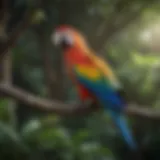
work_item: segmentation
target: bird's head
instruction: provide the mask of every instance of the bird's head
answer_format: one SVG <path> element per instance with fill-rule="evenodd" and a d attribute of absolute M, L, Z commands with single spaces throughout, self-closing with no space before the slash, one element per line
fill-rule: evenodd
<path fill-rule="evenodd" d="M 51 36 L 52 42 L 55 46 L 59 46 L 63 48 L 76 47 L 82 48 L 83 46 L 83 49 L 86 45 L 86 43 L 83 37 L 83 36 L 78 30 L 71 26 L 67 25 L 61 25 L 57 27 L 56 27 L 54 31 Z"/>

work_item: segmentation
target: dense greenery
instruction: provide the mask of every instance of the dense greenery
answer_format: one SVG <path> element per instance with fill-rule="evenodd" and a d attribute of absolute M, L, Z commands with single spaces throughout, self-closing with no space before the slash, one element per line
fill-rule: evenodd
<path fill-rule="evenodd" d="M 149 42 L 139 37 L 145 29 L 154 28 L 155 24 L 159 25 L 159 9 L 158 0 L 149 1 L 145 0 L 138 1 L 118 0 L 113 1 L 103 0 L 83 0 L 79 1 L 67 0 L 50 0 L 46 1 L 28 0 L 9 0 L 10 5 L 7 11 L 10 15 L 7 21 L 2 23 L 1 26 L 6 29 L 0 32 L 3 41 L 4 39 L 4 33 L 9 37 L 17 25 L 24 19 L 25 13 L 32 13 L 30 16 L 29 26 L 18 40 L 15 47 L 10 49 L 10 58 L 8 61 L 12 58 L 12 73 L 5 68 L 3 72 L 10 74 L 9 81 L 13 80 L 13 84 L 35 94 L 63 101 L 72 101 L 76 99 L 78 101 L 73 87 L 63 75 L 62 54 L 52 46 L 50 35 L 56 25 L 63 23 L 72 24 L 83 31 L 91 45 L 98 53 L 109 61 L 113 67 L 126 92 L 128 103 L 134 103 L 140 107 L 146 106 L 153 109 L 159 108 L 160 104 L 160 48 L 157 43 L 160 39 L 154 32 Z M 7 159 L 17 160 L 21 159 L 32 160 L 49 160 L 53 159 L 58 160 L 104 160 L 125 159 L 129 152 L 125 144 L 117 132 L 111 121 L 104 112 L 99 112 L 77 117 L 61 117 L 52 113 L 44 113 L 38 109 L 34 109 L 24 103 L 21 103 L 15 100 L 2 97 L 0 100 L 0 159 Z M 140 117 L 131 117 L 130 120 L 136 138 L 144 152 L 148 160 L 155 160 L 160 159 L 159 149 L 160 147 L 160 128 L 158 122 L 148 118 L 144 119 Z M 1 76 L 2 80 L 5 75 L 1 70 Z"/>

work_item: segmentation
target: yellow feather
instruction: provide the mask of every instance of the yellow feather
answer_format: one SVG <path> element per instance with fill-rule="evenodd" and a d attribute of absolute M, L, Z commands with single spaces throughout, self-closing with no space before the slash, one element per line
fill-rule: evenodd
<path fill-rule="evenodd" d="M 90 79 L 94 80 L 98 80 L 101 76 L 101 75 L 98 69 L 85 65 L 77 65 L 76 68 L 77 71 L 84 76 Z"/>
<path fill-rule="evenodd" d="M 93 54 L 91 53 L 93 52 L 89 52 L 87 53 L 89 57 L 93 60 L 95 64 L 99 69 L 110 81 L 116 88 L 120 88 L 121 87 L 120 84 L 117 79 L 111 68 L 108 63 L 103 60 L 99 57 Z"/>

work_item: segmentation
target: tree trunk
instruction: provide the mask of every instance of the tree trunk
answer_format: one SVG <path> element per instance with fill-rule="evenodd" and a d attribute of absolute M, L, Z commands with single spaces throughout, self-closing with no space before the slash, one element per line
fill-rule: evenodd
<path fill-rule="evenodd" d="M 3 83 L 10 85 L 12 85 L 12 54 L 11 56 L 10 51 L 8 51 L 4 56 L 2 60 L 1 59 L 0 68 L 0 81 Z M 4 15 L 1 20 L 0 29 L 0 49 L 3 48 L 3 47 L 7 40 L 7 36 L 6 29 L 8 21 L 8 15 L 7 10 L 4 14 Z M 8 99 L 8 113 L 10 124 L 14 127 L 16 126 L 16 122 L 15 107 L 15 101 L 14 101 L 10 99 L 9 101 Z M 2 101 L 4 97 L 1 95 L 0 94 L 0 98 Z"/>
<path fill-rule="evenodd" d="M 46 33 L 44 28 L 40 28 L 36 30 L 37 37 L 41 55 L 43 60 L 43 68 L 45 81 L 45 85 L 47 97 L 54 98 L 52 99 L 64 100 L 65 97 L 63 81 L 64 79 L 62 57 L 62 55 L 53 50 L 52 45 L 50 45 L 50 35 L 49 35 Z M 56 54 L 54 56 L 55 60 L 52 59 L 52 54 Z"/>

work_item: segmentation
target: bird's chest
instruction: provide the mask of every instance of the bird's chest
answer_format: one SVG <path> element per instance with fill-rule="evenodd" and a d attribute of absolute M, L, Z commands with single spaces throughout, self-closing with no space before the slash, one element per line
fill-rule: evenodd
<path fill-rule="evenodd" d="M 87 64 L 91 63 L 91 61 L 85 54 L 80 51 L 73 50 L 69 50 L 69 51 L 65 53 L 65 61 L 66 67 L 70 67 L 69 68 L 76 66 L 74 65 L 83 64 Z"/>
<path fill-rule="evenodd" d="M 91 92 L 90 94 L 89 92 L 83 85 L 79 83 L 74 73 L 73 72 L 74 67 L 78 65 L 85 64 L 86 64 L 90 63 L 89 59 L 84 55 L 83 55 L 80 53 L 73 51 L 71 53 L 71 51 L 68 53 L 66 53 L 65 57 L 64 61 L 65 59 L 65 67 L 67 75 L 71 78 L 71 80 L 75 85 L 79 93 L 81 99 L 83 100 L 90 99 L 92 96 Z"/>
<path fill-rule="evenodd" d="M 73 82 L 74 78 L 75 79 L 73 71 L 76 66 L 83 64 L 88 63 L 87 57 L 85 56 L 79 51 L 73 49 L 69 50 L 69 51 L 65 53 L 64 57 L 64 61 L 65 65 L 64 65 L 66 72 Z"/>

